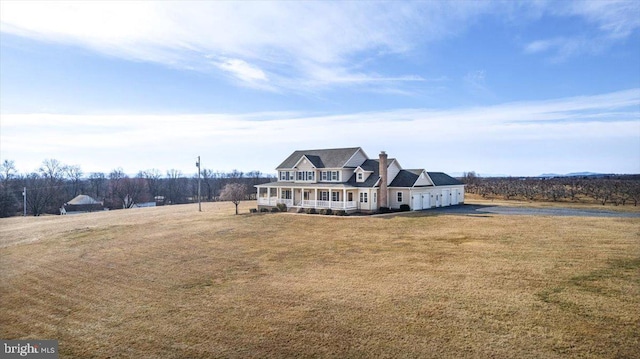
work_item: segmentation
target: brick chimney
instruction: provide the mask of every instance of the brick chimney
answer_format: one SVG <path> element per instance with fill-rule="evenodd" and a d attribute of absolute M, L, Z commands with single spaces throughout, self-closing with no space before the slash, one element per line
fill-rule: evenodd
<path fill-rule="evenodd" d="M 387 187 L 388 189 L 387 176 L 387 155 L 384 150 L 380 152 L 379 159 L 379 166 L 380 184 L 379 189 L 380 187 L 379 200 L 379 207 L 388 207 L 388 192 Z"/>

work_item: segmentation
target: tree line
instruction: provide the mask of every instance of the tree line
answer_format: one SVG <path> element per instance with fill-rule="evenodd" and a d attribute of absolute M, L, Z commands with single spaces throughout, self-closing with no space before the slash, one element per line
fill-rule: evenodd
<path fill-rule="evenodd" d="M 55 159 L 45 159 L 37 170 L 27 173 L 18 173 L 14 161 L 4 160 L 0 165 L 0 217 L 7 217 L 21 214 L 25 211 L 23 192 L 26 187 L 26 211 L 27 215 L 57 214 L 63 205 L 78 195 L 84 194 L 104 203 L 104 207 L 110 209 L 127 209 L 137 204 L 154 202 L 161 205 L 183 204 L 198 201 L 198 179 L 197 174 L 189 176 L 176 169 L 171 169 L 165 172 L 155 169 L 139 171 L 135 176 L 129 176 L 121 168 L 117 168 L 108 173 L 102 172 L 85 173 L 79 165 L 67 165 Z M 259 171 L 244 172 L 236 170 L 229 172 L 222 172 L 209 169 L 202 169 L 200 178 L 201 188 L 201 201 L 219 201 L 223 189 L 228 183 L 240 184 L 244 191 L 245 199 L 252 199 L 255 195 L 254 185 L 265 183 L 275 180 L 275 176 L 263 174 Z"/>
<path fill-rule="evenodd" d="M 462 180 L 466 185 L 465 192 L 480 195 L 484 198 L 493 198 L 516 199 L 534 201 L 563 201 L 619 205 L 630 205 L 637 206 L 640 199 L 640 175 L 609 175 L 587 176 L 557 177 L 479 177 L 473 172 L 464 173 Z"/>

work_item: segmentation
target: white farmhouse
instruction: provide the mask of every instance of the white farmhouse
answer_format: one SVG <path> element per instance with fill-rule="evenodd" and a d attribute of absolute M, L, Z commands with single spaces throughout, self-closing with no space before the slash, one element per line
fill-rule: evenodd
<path fill-rule="evenodd" d="M 307 150 L 299 150 L 294 152 L 277 167 L 279 181 L 256 185 L 258 208 L 271 208 L 280 203 L 286 204 L 287 208 L 314 208 L 318 210 L 328 208 L 350 212 L 376 212 L 382 207 L 400 209 L 401 205 L 408 205 L 411 210 L 420 210 L 464 203 L 464 185 L 459 181 L 442 172 L 428 172 L 423 169 L 403 169 L 396 159 L 389 158 L 383 150 L 377 159 L 370 159 L 360 147 L 350 148 Z"/>

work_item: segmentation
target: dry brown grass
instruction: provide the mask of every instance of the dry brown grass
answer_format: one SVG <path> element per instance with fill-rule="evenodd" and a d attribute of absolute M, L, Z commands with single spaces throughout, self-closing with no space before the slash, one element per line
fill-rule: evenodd
<path fill-rule="evenodd" d="M 62 357 L 200 358 L 204 357 L 387 357 L 611 358 L 638 357 L 640 352 L 640 219 L 471 215 L 408 216 L 353 218 L 284 214 L 233 215 L 233 204 L 204 204 L 202 214 L 192 205 L 64 216 L 0 219 L 0 246 L 1 292 L 0 338 L 58 338 Z M 246 213 L 254 203 L 242 203 L 241 210 Z"/>

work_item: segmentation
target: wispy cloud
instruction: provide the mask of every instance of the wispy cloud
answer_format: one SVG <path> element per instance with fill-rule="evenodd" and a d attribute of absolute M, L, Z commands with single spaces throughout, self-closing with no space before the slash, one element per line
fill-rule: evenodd
<path fill-rule="evenodd" d="M 268 82 L 268 77 L 263 70 L 256 66 L 252 65 L 241 59 L 230 59 L 222 59 L 215 63 L 219 68 L 229 73 L 234 77 L 242 81 L 242 83 L 254 87 L 265 88 Z"/>
<path fill-rule="evenodd" d="M 371 86 L 384 89 L 398 89 L 398 83 L 420 81 L 421 76 L 410 73 L 390 76 L 352 67 L 355 56 L 376 57 L 383 55 L 405 56 L 422 43 L 450 37 L 464 31 L 466 20 L 491 11 L 489 3 L 461 2 L 390 3 L 382 2 L 174 2 L 170 1 L 90 2 L 68 1 L 2 1 L 0 15 L 1 31 L 42 40 L 83 46 L 108 55 L 139 61 L 149 61 L 185 69 L 195 69 L 206 72 L 220 70 L 232 75 L 244 85 L 254 86 L 269 79 L 270 87 L 256 86 L 269 89 L 277 88 L 294 89 L 301 83 L 312 89 L 316 86 L 321 89 L 335 85 Z M 211 58 L 224 60 L 211 63 Z"/>
<path fill-rule="evenodd" d="M 19 166 L 34 168 L 45 158 L 54 157 L 64 162 L 82 164 L 86 171 L 105 170 L 121 166 L 131 171 L 154 167 L 165 169 L 177 167 L 188 173 L 189 168 L 179 168 L 183 163 L 191 163 L 190 156 L 196 153 L 209 157 L 213 167 L 222 170 L 237 168 L 254 169 L 270 172 L 280 159 L 294 149 L 357 146 L 377 152 L 383 142 L 407 166 L 428 166 L 435 170 L 459 170 L 474 169 L 473 163 L 484 163 L 483 152 L 489 150 L 507 155 L 518 149 L 537 154 L 540 149 L 555 148 L 561 152 L 565 161 L 584 161 L 584 151 L 597 151 L 617 166 L 627 171 L 640 171 L 640 156 L 637 152 L 640 127 L 640 88 L 600 95 L 565 98 L 544 101 L 509 103 L 493 106 L 444 110 L 416 109 L 339 114 L 269 113 L 157 115 L 117 115 L 3 114 L 0 138 L 3 159 L 14 159 Z M 529 158 L 523 155 L 509 163 L 501 162 L 503 169 L 526 173 L 527 161 L 545 159 L 539 155 Z M 428 153 L 440 153 L 444 149 L 450 152 L 450 156 L 430 156 L 427 164 L 422 162 Z M 456 168 L 451 168 L 450 158 L 456 158 Z M 610 159 L 615 152 L 616 160 Z"/>
<path fill-rule="evenodd" d="M 2 32 L 48 41 L 81 46 L 109 55 L 131 60 L 155 62 L 173 67 L 208 72 L 221 71 L 242 85 L 268 90 L 281 89 L 297 91 L 302 84 L 308 91 L 335 86 L 350 86 L 370 90 L 404 91 L 403 85 L 422 80 L 426 76 L 441 75 L 408 73 L 391 75 L 352 65 L 367 58 L 377 59 L 387 56 L 390 60 L 417 55 L 413 51 L 428 43 L 445 40 L 465 32 L 484 16 L 511 18 L 515 12 L 522 21 L 536 21 L 534 16 L 520 16 L 529 13 L 558 17 L 578 17 L 590 25 L 595 36 L 571 34 L 533 40 L 524 47 L 525 53 L 550 55 L 556 62 L 581 54 L 600 51 L 638 31 L 640 27 L 639 2 L 611 1 L 538 2 L 513 5 L 509 3 L 464 1 L 394 2 L 297 2 L 151 1 L 0 1 L 0 28 Z"/>
<path fill-rule="evenodd" d="M 636 32 L 640 29 L 640 2 L 623 0 L 619 1 L 612 0 L 610 1 L 576 1 L 557 3 L 544 9 L 548 16 L 560 16 L 577 17 L 581 19 L 587 24 L 593 24 L 595 27 L 583 26 L 581 32 L 532 41 L 524 46 L 524 52 L 531 54 L 547 54 L 552 62 L 563 62 L 570 58 L 581 55 L 591 55 L 601 53 Z"/>

